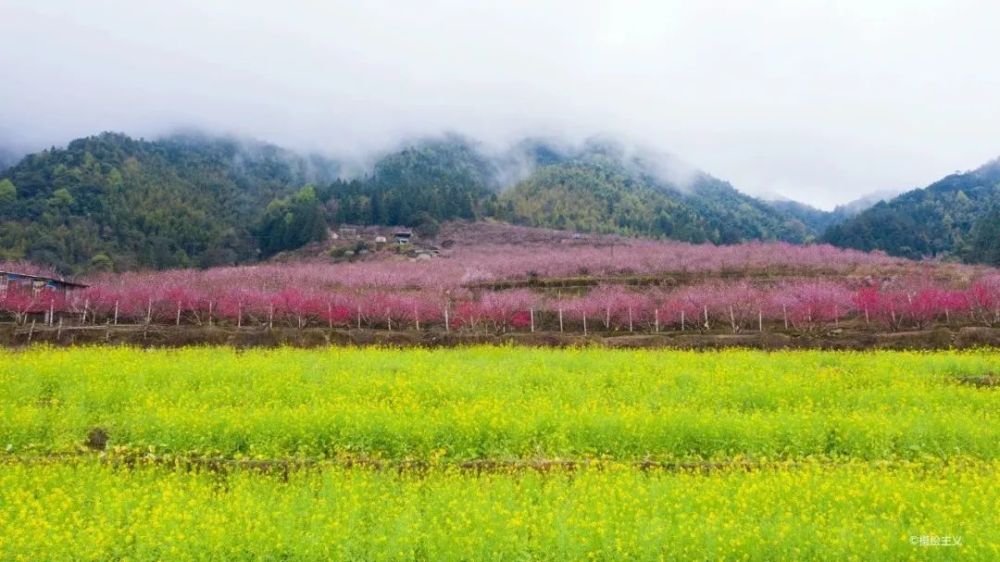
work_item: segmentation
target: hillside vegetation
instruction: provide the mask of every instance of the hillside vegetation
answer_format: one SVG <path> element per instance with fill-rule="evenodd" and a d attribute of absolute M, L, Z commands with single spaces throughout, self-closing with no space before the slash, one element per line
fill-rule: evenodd
<path fill-rule="evenodd" d="M 376 162 L 370 176 L 350 181 L 337 180 L 323 189 L 321 194 L 334 210 L 331 218 L 338 223 L 362 224 L 403 225 L 419 226 L 438 221 L 458 219 L 472 220 L 495 214 L 496 195 L 500 189 L 497 167 L 463 138 L 446 137 L 442 139 L 425 140 L 384 156 Z"/>
<path fill-rule="evenodd" d="M 927 187 L 905 193 L 889 201 L 879 203 L 848 221 L 831 227 L 824 236 L 825 240 L 835 245 L 866 250 L 882 250 L 892 255 L 911 258 L 937 257 L 1000 265 L 1000 255 L 996 249 L 1000 244 L 1000 211 L 996 208 L 1000 201 L 1000 159 L 969 172 L 950 175 Z"/>
<path fill-rule="evenodd" d="M 338 165 L 330 160 L 304 157 L 270 145 L 201 136 L 175 136 L 153 141 L 137 140 L 121 134 L 106 133 L 31 155 L 0 175 L 0 259 L 33 261 L 65 272 L 198 267 L 252 262 L 324 238 L 329 226 L 339 224 L 407 225 L 434 231 L 442 220 L 496 218 L 516 223 L 593 232 L 617 233 L 696 242 L 732 243 L 750 240 L 804 241 L 809 233 L 800 222 L 700 171 L 681 182 L 668 180 L 657 166 L 663 163 L 630 156 L 616 143 L 592 141 L 574 150 L 541 141 L 524 141 L 502 154 L 489 153 L 473 142 L 455 135 L 417 141 L 380 157 L 367 175 L 351 179 L 337 179 Z"/>
<path fill-rule="evenodd" d="M 768 201 L 769 205 L 788 216 L 801 222 L 806 228 L 812 237 L 819 238 L 828 228 L 842 223 L 881 202 L 895 197 L 899 193 L 890 191 L 882 191 L 867 195 L 845 204 L 836 206 L 832 211 L 825 211 L 797 201 L 784 199 Z"/>
<path fill-rule="evenodd" d="M 46 150 L 29 156 L 0 176 L 0 259 L 25 259 L 66 271 L 149 268 L 204 267 L 255 260 L 260 246 L 253 233 L 253 226 L 271 201 L 287 196 L 309 181 L 324 181 L 334 172 L 333 164 L 317 159 L 307 159 L 270 145 L 248 145 L 230 140 L 178 136 L 156 141 L 135 140 L 124 135 L 107 133 L 71 142 L 66 148 Z"/>
<path fill-rule="evenodd" d="M 0 174 L 0 260 L 26 260 L 67 273 L 198 267 L 252 263 L 326 238 L 329 228 L 340 224 L 414 226 L 422 234 L 434 234 L 443 221 L 493 219 L 521 225 L 719 244 L 761 241 L 812 242 L 826 229 L 826 240 L 834 244 L 908 257 L 938 256 L 996 263 L 1000 209 L 993 209 L 1000 166 L 995 163 L 878 205 L 839 226 L 868 201 L 826 212 L 791 202 L 766 202 L 739 192 L 732 185 L 663 155 L 630 151 L 617 143 L 594 139 L 574 148 L 531 138 L 498 153 L 455 135 L 414 141 L 377 159 L 366 174 L 352 178 L 340 178 L 341 164 L 321 157 L 300 155 L 268 144 L 196 135 L 173 136 L 151 141 L 106 133 L 30 155 Z"/>
<path fill-rule="evenodd" d="M 759 200 L 741 193 L 725 182 L 699 172 L 680 182 L 658 176 L 648 163 L 641 160 L 630 160 L 612 151 L 589 150 L 553 163 L 540 166 L 529 177 L 500 196 L 499 217 L 517 224 L 604 233 L 617 233 L 667 238 L 692 242 L 735 243 L 751 240 L 805 241 L 808 233 L 803 224 Z"/>

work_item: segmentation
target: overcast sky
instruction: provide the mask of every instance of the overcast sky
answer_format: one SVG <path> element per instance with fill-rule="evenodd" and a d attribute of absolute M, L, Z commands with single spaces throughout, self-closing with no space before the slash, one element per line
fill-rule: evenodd
<path fill-rule="evenodd" d="M 957 169 L 969 169 L 1000 155 L 1000 74 L 994 66 L 1000 49 L 1000 2 L 951 0 L 783 1 L 606 1 L 306 1 L 0 0 L 0 141 L 35 148 L 108 129 L 149 137 L 177 127 L 199 126 L 210 131 L 243 134 L 295 148 L 361 154 L 409 136 L 454 130 L 495 144 L 538 133 L 575 139 L 606 132 L 670 153 L 748 192 L 779 194 L 828 208 L 872 191 L 919 187 Z"/>

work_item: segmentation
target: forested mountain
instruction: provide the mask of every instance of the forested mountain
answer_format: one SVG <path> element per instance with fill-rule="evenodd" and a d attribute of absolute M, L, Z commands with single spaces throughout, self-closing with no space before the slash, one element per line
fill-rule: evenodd
<path fill-rule="evenodd" d="M 422 226 L 452 219 L 496 218 L 518 224 L 595 232 L 664 237 L 697 242 L 730 243 L 753 239 L 804 241 L 808 232 L 803 225 L 757 199 L 740 193 L 727 183 L 698 171 L 684 170 L 678 179 L 671 178 L 669 157 L 630 154 L 618 143 L 597 139 L 575 148 L 537 139 L 526 139 L 505 152 L 488 154 L 472 142 L 457 135 L 417 142 L 378 160 L 370 177 L 336 182 L 317 191 L 320 198 L 333 211 L 333 222 Z"/>
<path fill-rule="evenodd" d="M 333 218 L 335 222 L 359 224 L 415 225 L 422 222 L 461 219 L 471 220 L 494 214 L 496 195 L 500 189 L 498 168 L 469 141 L 461 137 L 450 135 L 439 139 L 426 139 L 385 155 L 376 162 L 370 176 L 349 181 L 338 180 L 320 190 L 320 197 L 335 209 Z"/>
<path fill-rule="evenodd" d="M 837 216 L 840 220 L 835 222 L 840 222 L 849 218 L 853 217 L 883 201 L 888 201 L 900 195 L 900 190 L 882 190 L 866 195 L 846 204 L 836 206 L 832 213 Z"/>
<path fill-rule="evenodd" d="M 892 255 L 914 258 L 933 257 L 1000 264 L 996 250 L 1000 243 L 997 206 L 1000 202 L 1000 158 L 970 172 L 952 174 L 925 188 L 907 192 L 889 201 L 879 203 L 850 220 L 830 228 L 824 236 L 825 240 L 835 245 L 866 250 L 881 249 Z"/>
<path fill-rule="evenodd" d="M 177 136 L 155 141 L 135 140 L 124 135 L 107 133 L 70 142 L 66 148 L 45 150 L 29 156 L 0 175 L 0 259 L 25 259 L 69 272 L 98 269 L 166 268 L 226 264 L 257 259 L 259 245 L 253 232 L 264 210 L 273 201 L 290 195 L 308 182 L 328 182 L 337 170 L 334 164 L 319 158 L 304 158 L 270 145 L 198 136 Z"/>
<path fill-rule="evenodd" d="M 729 184 L 697 170 L 684 169 L 682 165 L 661 158 L 655 161 L 642 154 L 632 155 L 613 143 L 595 142 L 586 144 L 582 150 L 566 153 L 542 143 L 534 143 L 527 148 L 529 154 L 538 158 L 534 171 L 525 179 L 502 193 L 499 200 L 498 216 L 513 223 L 588 231 L 662 237 L 695 242 L 732 243 L 755 239 L 803 242 L 808 232 L 801 222 L 778 211 L 762 201 L 739 192 Z"/>
<path fill-rule="evenodd" d="M 565 163 L 541 167 L 529 177 L 501 195 L 500 218 L 516 224 L 591 232 L 621 232 L 627 234 L 654 234 L 686 240 L 702 241 L 707 239 L 707 225 L 703 219 L 684 205 L 678 198 L 628 174 L 615 164 L 579 163 Z"/>
<path fill-rule="evenodd" d="M 749 240 L 811 241 L 829 216 L 813 216 L 789 205 L 776 205 L 741 193 L 726 182 L 683 165 L 668 156 L 627 150 L 623 145 L 599 139 L 572 146 L 531 138 L 503 150 L 488 150 L 464 137 L 452 135 L 418 140 L 380 156 L 366 174 L 352 179 L 337 178 L 341 168 L 334 160 L 299 155 L 268 144 L 199 135 L 177 135 L 151 141 L 134 139 L 121 134 L 106 133 L 30 155 L 0 174 L 0 259 L 25 259 L 70 273 L 109 269 L 196 267 L 251 262 L 325 238 L 329 227 L 339 224 L 407 225 L 432 233 L 440 221 L 492 218 L 520 224 L 594 232 L 660 237 L 695 242 L 732 243 Z M 990 229 L 980 228 L 978 237 L 989 237 Z"/>
<path fill-rule="evenodd" d="M 838 221 L 834 212 L 822 210 L 794 200 L 781 199 L 779 200 L 772 200 L 767 202 L 771 207 L 787 216 L 798 220 L 805 228 L 809 234 L 809 236 L 814 238 L 820 236 L 831 225 Z"/>

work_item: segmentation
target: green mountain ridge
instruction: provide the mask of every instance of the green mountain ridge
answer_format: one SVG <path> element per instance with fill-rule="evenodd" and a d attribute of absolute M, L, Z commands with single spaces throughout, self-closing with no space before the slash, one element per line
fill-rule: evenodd
<path fill-rule="evenodd" d="M 123 134 L 105 133 L 29 155 L 0 173 L 0 260 L 30 260 L 68 274 L 92 271 L 200 267 L 254 262 L 326 237 L 330 226 L 341 224 L 403 225 L 432 232 L 441 221 L 494 219 L 524 225 L 722 244 L 756 240 L 778 240 L 807 244 L 828 226 L 828 240 L 850 246 L 855 227 L 836 226 L 856 210 L 848 207 L 827 214 L 800 204 L 767 202 L 740 192 L 728 183 L 662 154 L 632 150 L 607 138 L 595 138 L 575 146 L 532 137 L 503 150 L 491 150 L 456 134 L 412 141 L 382 155 L 363 176 L 340 178 L 345 166 L 333 159 L 299 154 L 265 143 L 193 133 L 152 140 L 134 139 Z M 966 248 L 975 239 L 990 239 L 988 227 L 973 228 L 972 212 L 985 189 L 976 179 L 976 188 L 955 189 L 951 219 Z M 856 226 L 907 199 L 923 197 L 911 193 L 863 212 L 848 222 Z M 943 180 L 935 193 L 956 182 L 964 187 L 965 175 Z M 918 229 L 919 225 L 898 220 L 900 234 Z M 877 220 L 859 232 L 881 233 Z M 983 167 L 976 178 L 991 174 Z"/>
<path fill-rule="evenodd" d="M 866 195 L 848 203 L 836 206 L 832 211 L 822 210 L 797 201 L 786 199 L 768 200 L 768 204 L 783 213 L 802 222 L 813 236 L 819 237 L 830 227 L 844 222 L 882 201 L 891 199 L 899 194 L 898 192 L 882 191 Z"/>
<path fill-rule="evenodd" d="M 838 225 L 831 226 L 823 236 L 824 240 L 837 246 L 855 248 L 868 251 L 881 250 L 893 255 L 915 259 L 936 258 L 988 263 L 1000 265 L 998 257 L 990 257 L 1000 245 L 1000 237 L 993 233 L 1000 228 L 1000 212 L 996 209 L 1000 202 L 1000 158 L 971 171 L 949 175 L 925 188 L 906 192 L 891 200 L 881 202 Z"/>
<path fill-rule="evenodd" d="M 779 212 L 760 200 L 739 192 L 729 184 L 697 170 L 682 169 L 676 173 L 662 169 L 662 160 L 652 162 L 642 155 L 629 156 L 619 145 L 597 140 L 572 153 L 562 154 L 543 145 L 532 146 L 532 153 L 544 155 L 531 175 L 502 193 L 499 198 L 498 217 L 516 224 L 596 232 L 668 238 L 693 242 L 733 243 L 751 240 L 778 240 L 805 242 L 809 234 L 801 222 Z M 667 168 L 684 166 L 667 161 Z"/>
<path fill-rule="evenodd" d="M 335 209 L 332 218 L 336 223 L 402 225 L 416 226 L 423 223 L 458 219 L 473 220 L 494 214 L 497 195 L 501 188 L 498 166 L 484 155 L 467 139 L 453 134 L 440 138 L 424 139 L 382 156 L 374 165 L 370 175 L 349 180 L 337 180 L 319 190 L 321 199 Z"/>
<path fill-rule="evenodd" d="M 121 134 L 107 133 L 70 142 L 65 148 L 49 149 L 27 156 L 0 176 L 0 259 L 25 259 L 69 272 L 114 268 L 120 270 L 145 268 L 204 267 L 256 260 L 259 247 L 250 228 L 271 200 L 286 196 L 309 181 L 327 181 L 335 171 L 335 164 L 304 158 L 271 145 L 187 135 L 153 141 L 137 140 Z"/>
<path fill-rule="evenodd" d="M 615 141 L 594 137 L 577 148 L 542 139 L 525 139 L 502 154 L 489 155 L 470 140 L 454 135 L 436 139 L 427 139 L 388 155 L 376 164 L 372 176 L 358 180 L 338 182 L 321 192 L 323 200 L 334 199 L 337 207 L 336 222 L 418 226 L 443 220 L 493 218 L 523 225 L 674 239 L 695 242 L 734 243 L 749 240 L 807 241 L 812 233 L 800 222 L 781 213 L 760 200 L 741 193 L 727 183 L 699 171 L 689 169 L 667 156 L 633 153 Z"/>

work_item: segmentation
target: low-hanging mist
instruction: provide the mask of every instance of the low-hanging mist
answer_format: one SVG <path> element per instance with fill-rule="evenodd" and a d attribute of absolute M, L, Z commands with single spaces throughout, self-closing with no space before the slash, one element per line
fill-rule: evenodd
<path fill-rule="evenodd" d="M 562 136 L 576 143 L 601 130 L 677 155 L 751 193 L 774 193 L 829 209 L 873 191 L 921 186 L 955 169 L 969 169 L 997 155 L 995 140 L 1000 121 L 991 110 L 1000 92 L 982 57 L 997 51 L 996 5 L 976 1 L 878 2 L 803 3 L 777 0 L 740 6 L 672 1 L 610 4 L 596 1 L 510 2 L 311 2 L 292 0 L 278 6 L 258 1 L 93 2 L 83 9 L 76 2 L 11 0 L 0 6 L 0 143 L 34 151 L 107 129 L 152 138 L 182 125 L 260 138 L 306 152 L 365 155 L 404 139 L 452 130 L 502 146 L 527 136 Z"/>

